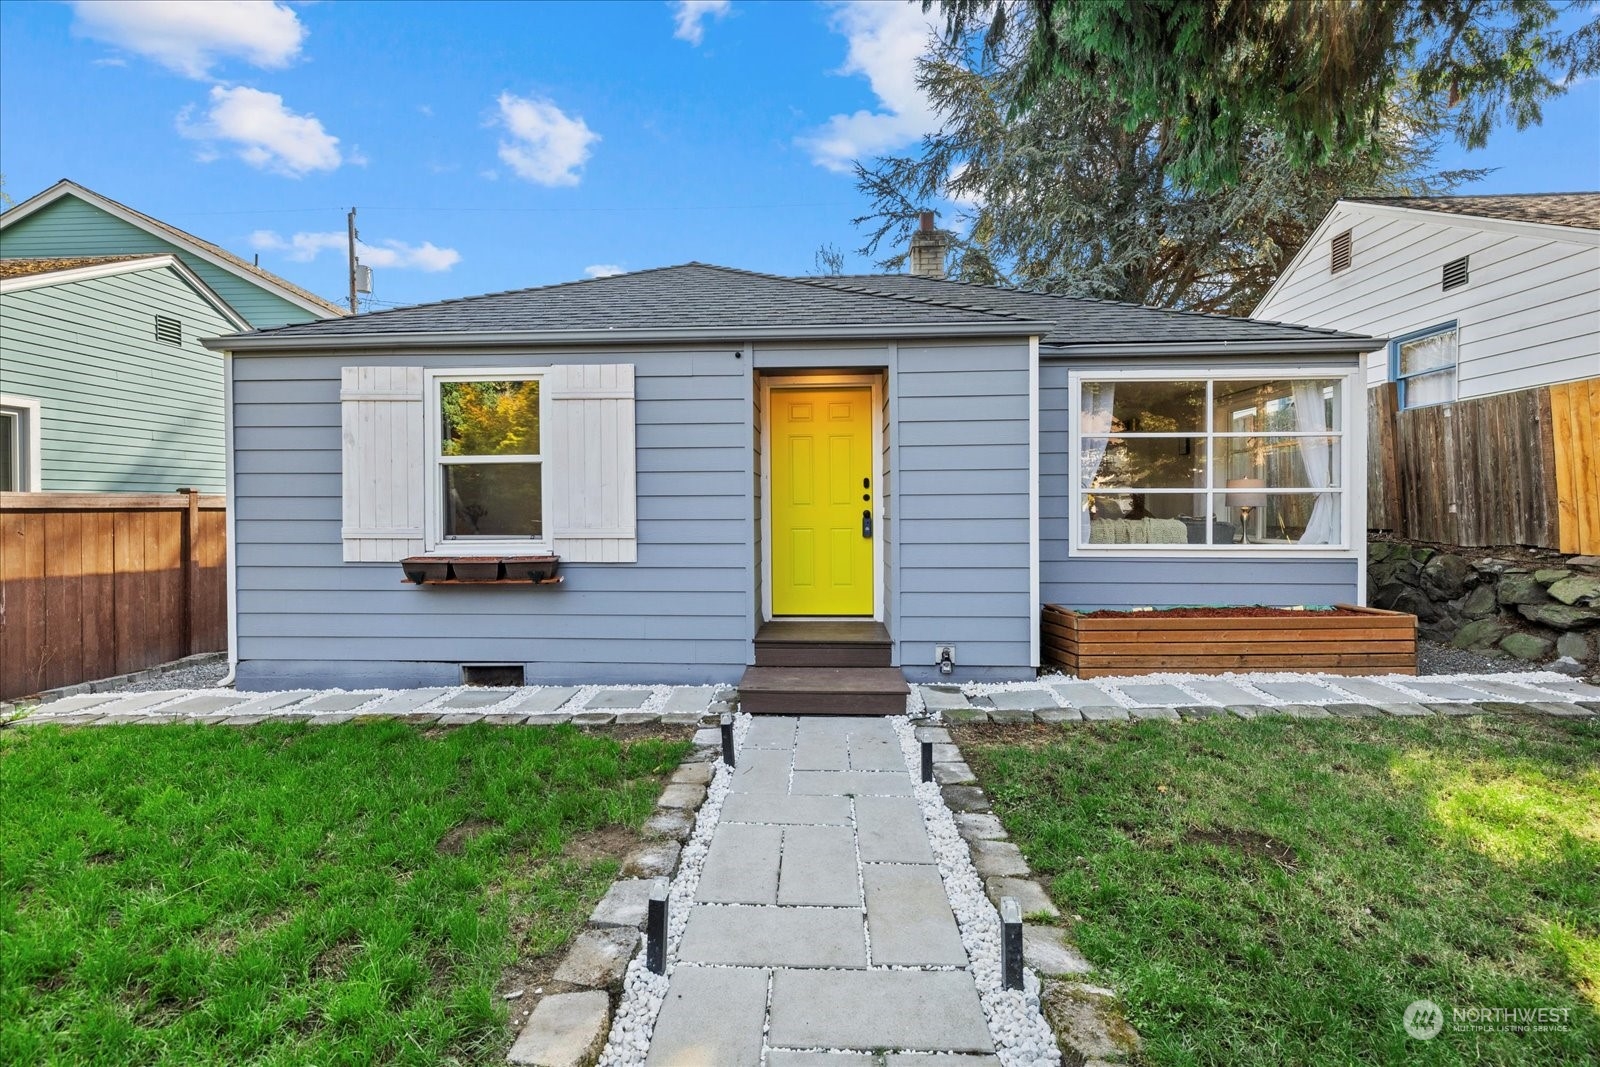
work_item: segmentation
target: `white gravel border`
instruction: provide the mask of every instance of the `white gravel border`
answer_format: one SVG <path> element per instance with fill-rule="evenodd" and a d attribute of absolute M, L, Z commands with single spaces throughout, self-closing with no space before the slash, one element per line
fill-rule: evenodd
<path fill-rule="evenodd" d="M 1067 676 L 1046 676 L 1034 681 L 994 683 L 965 683 L 958 686 L 964 695 L 971 697 L 1003 692 L 1028 692 L 1046 694 L 1060 704 L 1060 696 L 1050 687 L 1055 684 L 1093 687 L 1105 695 L 1107 705 L 1128 708 L 1159 706 L 1140 703 L 1121 691 L 1122 686 L 1170 684 L 1189 696 L 1193 705 L 1222 707 L 1224 702 L 1198 694 L 1189 683 L 1215 681 L 1228 682 L 1255 696 L 1259 705 L 1272 706 L 1348 703 L 1372 705 L 1374 700 L 1338 689 L 1340 681 L 1349 676 L 1288 671 L 1280 672 L 1245 672 L 1201 675 L 1179 672 L 1129 676 L 1112 676 L 1083 679 Z M 1409 675 L 1363 675 L 1359 679 L 1393 689 L 1398 702 L 1457 703 L 1513 700 L 1509 697 L 1487 693 L 1478 699 L 1433 697 L 1409 686 L 1413 683 L 1452 683 L 1471 687 L 1475 681 L 1511 684 L 1530 688 L 1527 700 L 1570 704 L 1587 698 L 1544 687 L 1540 683 L 1570 684 L 1580 680 L 1551 670 L 1487 674 Z M 1325 690 L 1326 696 L 1313 699 L 1289 699 L 1272 696 L 1256 687 L 1260 683 L 1303 683 Z"/>
<path fill-rule="evenodd" d="M 1000 916 L 984 891 L 983 882 L 972 865 L 967 844 L 958 831 L 936 783 L 917 783 L 914 790 L 941 876 L 968 958 L 968 972 L 975 981 L 998 1057 L 1003 1067 L 1057 1067 L 1063 1061 L 1052 1030 L 1040 1011 L 1040 980 L 1030 969 L 1024 969 L 1024 990 L 1005 990 L 1002 985 Z M 914 782 L 920 777 L 920 748 L 915 738 L 913 716 L 920 712 L 920 697 L 913 694 L 908 715 L 889 719 L 900 741 L 903 755 Z"/>
<path fill-rule="evenodd" d="M 733 771 L 722 762 L 718 751 L 706 797 L 698 811 L 692 833 L 682 847 L 678 868 L 669 888 L 665 974 L 657 975 L 647 970 L 643 945 L 627 966 L 623 989 L 605 1046 L 597 1062 L 597 1067 L 640 1067 L 646 1060 L 654 1027 L 676 963 L 678 945 L 689 918 L 701 874 L 720 815 L 721 808 L 731 788 Z M 741 752 L 752 718 L 747 712 L 734 715 L 735 757 Z"/>

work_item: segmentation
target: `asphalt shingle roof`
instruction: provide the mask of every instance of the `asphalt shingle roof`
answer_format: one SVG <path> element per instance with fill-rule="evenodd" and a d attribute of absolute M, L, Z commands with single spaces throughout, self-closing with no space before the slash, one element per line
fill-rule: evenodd
<path fill-rule="evenodd" d="M 1400 197 L 1347 198 L 1349 202 L 1374 204 L 1471 216 L 1590 229 L 1600 229 L 1600 192 Z"/>
<path fill-rule="evenodd" d="M 436 302 L 340 319 L 290 325 L 257 332 L 254 336 L 291 338 L 304 336 L 333 337 L 403 333 L 483 333 L 674 328 L 977 324 L 1018 325 L 1032 320 L 1000 311 L 948 301 L 886 298 L 880 295 L 850 293 L 804 281 L 697 263 L 691 263 L 593 279 Z"/>
<path fill-rule="evenodd" d="M 7 279 L 53 273 L 109 263 L 151 258 L 152 253 L 138 253 L 115 255 L 68 257 L 26 257 L 0 258 L 0 279 Z"/>
<path fill-rule="evenodd" d="M 1149 308 L 1126 303 L 1034 293 L 905 275 L 784 278 L 696 262 L 587 280 L 451 300 L 336 319 L 283 326 L 243 335 L 258 343 L 279 339 L 299 341 L 415 334 L 506 334 L 575 331 L 814 327 L 993 326 L 1000 333 L 1032 334 L 1046 325 L 1041 342 L 1044 346 L 1162 343 L 1281 342 L 1337 339 L 1368 340 L 1356 334 L 1222 316 Z"/>
<path fill-rule="evenodd" d="M 1041 346 L 1148 343 L 1181 343 L 1279 341 L 1337 338 L 1366 339 L 1362 336 L 1318 328 L 1210 314 L 1148 307 L 1124 302 L 1007 289 L 904 274 L 823 277 L 813 281 L 843 290 L 877 291 L 893 295 L 964 301 L 1055 325 L 1041 340 Z"/>

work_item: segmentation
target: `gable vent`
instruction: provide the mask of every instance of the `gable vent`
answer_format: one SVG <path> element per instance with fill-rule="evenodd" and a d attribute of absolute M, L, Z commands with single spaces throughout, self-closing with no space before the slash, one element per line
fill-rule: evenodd
<path fill-rule="evenodd" d="M 1349 229 L 1334 236 L 1331 243 L 1330 258 L 1330 273 L 1337 273 L 1346 269 L 1351 265 L 1352 255 L 1352 233 Z"/>
<path fill-rule="evenodd" d="M 1442 271 L 1442 289 L 1447 291 L 1465 285 L 1469 281 L 1468 257 L 1463 257 L 1444 264 Z"/>
<path fill-rule="evenodd" d="M 181 344 L 181 324 L 179 320 L 165 316 L 157 315 L 155 319 L 155 339 L 167 343 L 177 345 Z"/>

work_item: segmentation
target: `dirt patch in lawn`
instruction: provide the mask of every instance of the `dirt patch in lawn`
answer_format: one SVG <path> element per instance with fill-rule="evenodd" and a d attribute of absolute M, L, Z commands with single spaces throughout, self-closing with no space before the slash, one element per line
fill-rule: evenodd
<path fill-rule="evenodd" d="M 1151 611 L 1100 610 L 1083 614 L 1079 617 L 1092 619 L 1141 618 L 1319 618 L 1338 616 L 1365 616 L 1371 613 L 1342 608 L 1320 608 L 1301 610 L 1262 606 L 1241 606 L 1237 607 L 1190 607 L 1162 609 Z"/>
<path fill-rule="evenodd" d="M 609 826 L 573 836 L 563 846 L 561 854 L 563 858 L 568 859 L 587 867 L 603 859 L 616 858 L 619 862 L 641 841 L 638 834 L 624 826 Z"/>
<path fill-rule="evenodd" d="M 1038 723 L 999 723 L 975 722 L 947 725 L 953 740 L 959 747 L 970 744 L 983 745 L 1014 745 L 1033 749 L 1060 742 L 1063 727 L 1059 725 Z"/>
<path fill-rule="evenodd" d="M 481 819 L 468 819 L 459 823 L 444 834 L 436 845 L 437 853 L 449 855 L 458 855 L 462 853 L 467 843 L 495 825 L 492 821 Z"/>
<path fill-rule="evenodd" d="M 1264 859 L 1275 864 L 1286 873 L 1293 874 L 1299 868 L 1299 858 L 1293 847 L 1269 836 L 1252 831 L 1224 828 L 1225 829 L 1191 830 L 1184 834 L 1184 841 L 1215 845 L 1236 850 L 1248 856 Z"/>

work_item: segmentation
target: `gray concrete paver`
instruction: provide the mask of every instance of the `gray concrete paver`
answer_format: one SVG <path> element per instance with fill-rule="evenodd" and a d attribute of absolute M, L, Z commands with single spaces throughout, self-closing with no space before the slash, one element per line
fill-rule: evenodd
<path fill-rule="evenodd" d="M 854 803 L 860 855 L 864 863 L 899 863 L 932 864 L 934 860 L 920 808 L 915 798 L 877 797 L 857 797 Z"/>
<path fill-rule="evenodd" d="M 796 795 L 905 796 L 911 796 L 913 784 L 908 773 L 903 770 L 899 772 L 839 771 L 797 771 L 793 773 L 792 793 Z"/>
<path fill-rule="evenodd" d="M 797 826 L 784 829 L 781 866 L 776 902 L 781 905 L 806 905 L 844 907 L 860 907 L 862 903 L 856 854 L 855 835 L 849 827 Z"/>
<path fill-rule="evenodd" d="M 616 711 L 623 710 L 637 710 L 647 702 L 651 695 L 649 689 L 604 689 L 594 694 L 585 705 L 587 709 Z"/>
<path fill-rule="evenodd" d="M 965 967 L 967 959 L 938 869 L 931 865 L 867 865 L 863 871 L 868 926 L 873 965 L 943 965 Z"/>
<path fill-rule="evenodd" d="M 773 904 L 777 898 L 780 856 L 783 840 L 783 829 L 775 826 L 729 823 L 718 825 L 700 877 L 696 899 L 702 902 Z"/>
<path fill-rule="evenodd" d="M 989 1052 L 994 1049 L 972 977 L 964 971 L 825 971 L 781 969 L 774 971 L 769 1042 L 782 1047 L 872 1050 L 880 1048 Z"/>
<path fill-rule="evenodd" d="M 648 1067 L 708 1067 L 712 1065 L 755 1065 L 761 1058 L 769 973 L 766 969 L 689 967 L 680 964 L 673 973 L 655 1026 L 646 1063 Z"/>
<path fill-rule="evenodd" d="M 758 906 L 727 906 L 699 904 L 692 909 L 678 948 L 678 959 L 686 962 L 740 966 L 774 966 L 819 968 L 858 968 L 867 965 L 862 913 L 859 909 Z"/>

